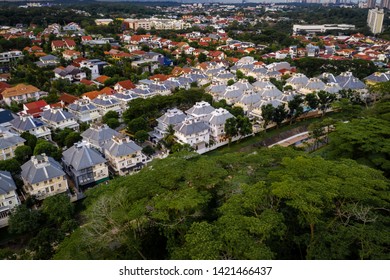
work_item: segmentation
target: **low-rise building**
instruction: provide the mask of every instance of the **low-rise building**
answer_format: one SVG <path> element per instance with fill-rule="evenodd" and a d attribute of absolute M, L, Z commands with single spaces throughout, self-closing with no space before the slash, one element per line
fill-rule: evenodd
<path fill-rule="evenodd" d="M 92 124 L 88 129 L 81 134 L 81 137 L 82 135 L 84 141 L 88 142 L 91 146 L 102 153 L 104 153 L 104 147 L 107 142 L 114 136 L 119 136 L 119 132 L 116 131 L 112 129 L 105 124 L 101 124 L 95 123 L 97 124 Z"/>
<path fill-rule="evenodd" d="M 177 124 L 174 128 L 175 132 L 174 134 L 179 143 L 183 144 L 187 144 L 196 150 L 200 150 L 205 148 L 209 145 L 210 137 L 210 132 L 209 134 L 210 127 L 204 121 L 192 118 L 188 118 L 181 123 Z"/>
<path fill-rule="evenodd" d="M 20 201 L 16 192 L 17 187 L 11 175 L 8 171 L 0 171 L 0 228 L 8 225 L 8 219 L 12 209 L 19 205 L 20 205 Z"/>
<path fill-rule="evenodd" d="M 163 139 L 165 135 L 168 131 L 169 126 L 173 127 L 178 124 L 183 122 L 185 120 L 186 116 L 182 111 L 176 108 L 172 109 L 170 109 L 163 115 L 157 119 L 158 124 L 154 129 L 154 130 L 151 136 L 156 139 L 153 141 L 157 142 L 162 139 Z"/>
<path fill-rule="evenodd" d="M 28 132 L 38 138 L 43 138 L 47 140 L 51 140 L 51 132 L 46 123 L 41 120 L 28 115 L 24 115 L 26 116 L 19 116 L 12 120 L 11 122 L 13 129 L 15 129 L 18 133 L 22 134 L 24 132 Z"/>
<path fill-rule="evenodd" d="M 205 120 L 210 113 L 215 110 L 215 108 L 211 106 L 208 102 L 204 101 L 200 101 L 202 102 L 196 102 L 196 104 L 188 110 L 185 112 L 189 115 L 197 119 Z"/>
<path fill-rule="evenodd" d="M 30 85 L 23 84 L 19 84 L 15 86 L 10 88 L 5 89 L 2 93 L 3 99 L 5 103 L 9 106 L 11 105 L 11 102 L 23 103 L 27 102 L 28 99 L 32 99 L 37 100 L 43 96 L 47 96 L 47 93 L 42 91 L 34 86 Z"/>
<path fill-rule="evenodd" d="M 226 141 L 226 139 L 225 134 L 226 136 L 225 125 L 226 121 L 230 118 L 234 118 L 234 117 L 230 112 L 225 109 L 221 108 L 218 108 L 211 112 L 207 118 L 207 122 L 210 128 L 210 135 L 213 139 L 215 143 Z"/>
<path fill-rule="evenodd" d="M 63 152 L 62 162 L 65 170 L 67 174 L 71 177 L 75 185 L 78 189 L 83 188 L 97 184 L 102 182 L 108 180 L 109 175 L 108 168 L 106 164 L 106 160 L 101 156 L 99 152 L 91 148 L 89 143 L 83 141 L 74 144 L 71 148 Z"/>
<path fill-rule="evenodd" d="M 141 152 L 142 148 L 136 144 L 131 140 L 127 137 L 121 135 L 119 136 L 113 136 L 104 146 L 104 150 L 105 158 L 107 159 L 110 166 L 116 174 L 122 176 L 134 171 L 140 170 L 145 164 L 148 158 Z"/>
<path fill-rule="evenodd" d="M 44 199 L 51 196 L 68 191 L 68 183 L 63 170 L 60 164 L 51 157 L 41 154 L 42 155 L 33 156 L 31 159 L 21 166 L 22 171 L 21 175 L 24 185 L 24 190 L 28 195 L 34 196 L 38 199 Z"/>
<path fill-rule="evenodd" d="M 72 113 L 66 111 L 61 108 L 49 108 L 51 109 L 44 110 L 42 114 L 41 115 L 42 120 L 46 122 L 50 128 L 55 129 L 62 129 L 69 128 L 78 131 L 79 129 L 79 125 L 75 117 Z"/>
<path fill-rule="evenodd" d="M 1 126 L 0 127 L 0 160 L 7 160 L 13 158 L 15 155 L 15 149 L 20 146 L 23 146 L 26 140 L 15 134 L 11 132 L 7 129 Z"/>
<path fill-rule="evenodd" d="M 104 116 L 108 111 L 112 111 L 117 112 L 121 116 L 123 111 L 121 105 L 116 99 L 111 96 L 103 94 L 102 94 L 93 99 L 92 102 L 98 109 L 101 116 Z"/>
<path fill-rule="evenodd" d="M 74 102 L 74 103 L 68 105 L 68 108 L 69 112 L 73 114 L 79 122 L 89 124 L 101 119 L 101 116 L 97 107 L 90 102 L 89 99 L 79 99 L 75 101 Z"/>

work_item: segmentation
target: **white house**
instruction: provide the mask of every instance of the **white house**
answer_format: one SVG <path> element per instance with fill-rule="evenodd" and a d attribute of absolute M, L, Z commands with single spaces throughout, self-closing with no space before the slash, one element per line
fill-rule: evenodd
<path fill-rule="evenodd" d="M 84 123 L 91 123 L 101 119 L 101 116 L 99 112 L 99 109 L 88 100 L 90 99 L 81 99 L 77 100 L 73 103 L 68 105 L 68 108 L 69 112 L 73 114 L 79 122 Z"/>
<path fill-rule="evenodd" d="M 79 129 L 79 125 L 75 117 L 72 113 L 62 110 L 64 109 L 58 108 L 49 108 L 51 109 L 44 110 L 41 115 L 42 120 L 46 122 L 48 126 L 54 129 L 62 129 L 69 128 L 78 131 Z"/>
<path fill-rule="evenodd" d="M 196 150 L 200 150 L 205 148 L 209 145 L 210 139 L 210 132 L 209 134 L 210 126 L 203 121 L 192 118 L 188 118 L 181 123 L 177 124 L 174 128 L 175 132 L 174 134 L 179 143 L 184 144 L 188 144 Z"/>
<path fill-rule="evenodd" d="M 46 123 L 41 120 L 28 115 L 24 115 L 26 116 L 19 116 L 12 120 L 11 123 L 13 128 L 19 133 L 28 132 L 38 138 L 43 138 L 47 140 L 51 140 L 51 132 Z"/>
<path fill-rule="evenodd" d="M 123 111 L 121 105 L 116 99 L 109 95 L 101 94 L 94 99 L 92 100 L 92 104 L 94 104 L 98 109 L 101 116 L 104 116 L 108 111 L 112 111 L 116 112 L 120 115 L 121 115 Z"/>
<path fill-rule="evenodd" d="M 17 187 L 11 175 L 8 171 L 0 171 L 0 228 L 8 225 L 8 218 L 13 208 L 20 205 L 20 201 L 16 192 Z"/>
<path fill-rule="evenodd" d="M 121 135 L 117 136 L 113 136 L 104 146 L 104 150 L 105 158 L 107 159 L 110 166 L 114 171 L 117 174 L 121 176 L 125 175 L 133 171 L 137 171 L 143 167 L 147 160 L 147 157 L 141 152 L 142 148 L 136 144 L 127 137 Z"/>
<path fill-rule="evenodd" d="M 216 143 L 226 141 L 225 136 L 226 135 L 225 128 L 225 124 L 228 118 L 234 118 L 234 117 L 230 112 L 225 109 L 221 108 L 218 108 L 211 112 L 207 118 L 207 122 L 210 128 L 210 135 Z"/>

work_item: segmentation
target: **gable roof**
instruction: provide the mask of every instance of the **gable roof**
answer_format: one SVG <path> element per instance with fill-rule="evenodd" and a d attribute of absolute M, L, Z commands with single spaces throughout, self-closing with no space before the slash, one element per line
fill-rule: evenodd
<path fill-rule="evenodd" d="M 128 80 L 126 80 L 122 81 L 116 82 L 118 83 L 114 86 L 118 85 L 125 89 L 134 89 L 135 87 L 135 86 L 132 81 Z"/>
<path fill-rule="evenodd" d="M 4 98 L 18 96 L 39 92 L 40 90 L 34 86 L 25 84 L 22 83 L 10 88 L 5 89 L 2 93 L 2 94 Z"/>

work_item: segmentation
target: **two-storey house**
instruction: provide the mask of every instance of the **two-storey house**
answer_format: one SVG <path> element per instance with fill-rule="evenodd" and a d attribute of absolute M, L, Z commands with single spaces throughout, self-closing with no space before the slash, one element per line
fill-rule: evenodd
<path fill-rule="evenodd" d="M 66 111 L 60 108 L 49 108 L 51 109 L 44 110 L 41 115 L 42 120 L 46 122 L 50 128 L 55 129 L 62 129 L 69 128 L 78 131 L 79 129 L 79 125 L 75 117 L 72 113 Z"/>
<path fill-rule="evenodd" d="M 0 171 L 0 228 L 8 225 L 8 218 L 13 208 L 14 208 L 20 204 L 20 201 L 16 192 L 16 185 L 11 175 L 8 171 Z"/>
<path fill-rule="evenodd" d="M 0 160 L 5 160 L 13 158 L 15 155 L 15 149 L 20 146 L 23 146 L 26 140 L 22 138 L 16 134 L 12 133 L 7 129 L 1 126 L 0 127 Z"/>
<path fill-rule="evenodd" d="M 116 99 L 111 96 L 103 94 L 101 94 L 91 101 L 98 109 L 101 116 L 104 116 L 108 111 L 112 111 L 117 112 L 120 116 L 122 113 L 122 109 L 121 105 Z"/>
<path fill-rule="evenodd" d="M 184 144 L 188 144 L 197 151 L 201 149 L 206 148 L 209 143 L 210 139 L 210 135 L 209 131 L 210 129 L 209 125 L 202 120 L 192 118 L 188 118 L 181 123 L 177 124 L 174 128 L 175 132 L 174 134 L 179 143 Z"/>
<path fill-rule="evenodd" d="M 105 124 L 101 124 L 95 123 L 97 124 L 92 124 L 88 129 L 81 134 L 81 137 L 82 135 L 84 141 L 88 142 L 91 146 L 92 147 L 99 151 L 99 152 L 104 153 L 104 145 L 114 136 L 120 136 L 119 132 L 116 131 L 112 129 Z"/>
<path fill-rule="evenodd" d="M 22 171 L 21 175 L 24 185 L 24 190 L 27 194 L 32 195 L 41 200 L 46 198 L 57 194 L 66 192 L 68 189 L 68 183 L 63 170 L 60 164 L 51 157 L 41 154 L 42 155 L 33 156 L 31 159 L 21 166 Z"/>
<path fill-rule="evenodd" d="M 101 156 L 99 152 L 92 148 L 91 148 L 90 144 L 85 141 L 75 143 L 72 147 L 63 152 L 62 162 L 65 170 L 67 174 L 71 177 L 75 185 L 79 189 L 88 187 L 102 182 L 108 179 L 109 175 L 108 168 L 106 164 L 106 160 Z"/>
<path fill-rule="evenodd" d="M 221 108 L 218 108 L 211 112 L 207 118 L 207 122 L 210 128 L 210 135 L 216 143 L 226 141 L 225 136 L 226 135 L 225 128 L 225 124 L 228 118 L 234 118 L 234 117 L 230 112 L 225 109 Z"/>
<path fill-rule="evenodd" d="M 5 103 L 9 106 L 10 106 L 12 101 L 19 103 L 26 103 L 28 99 L 32 99 L 36 100 L 43 96 L 47 96 L 47 93 L 42 91 L 34 86 L 30 85 L 23 84 L 19 84 L 15 86 L 10 88 L 6 88 L 2 93 L 3 99 Z"/>
<path fill-rule="evenodd" d="M 11 122 L 12 128 L 16 130 L 17 132 L 21 134 L 24 132 L 28 132 L 38 138 L 43 138 L 47 140 L 51 140 L 51 132 L 46 123 L 41 120 L 28 115 L 24 115 L 26 116 L 19 116 L 12 120 Z"/>
<path fill-rule="evenodd" d="M 68 105 L 68 111 L 74 115 L 79 122 L 89 124 L 101 119 L 101 116 L 97 107 L 88 100 L 90 99 L 86 99 L 82 98 L 84 99 L 79 99 L 74 101 L 73 103 Z"/>
<path fill-rule="evenodd" d="M 104 146 L 104 151 L 105 157 L 108 161 L 110 167 L 113 169 L 114 173 L 118 174 L 121 176 L 125 175 L 133 171 L 136 171 L 142 168 L 146 162 L 147 158 L 141 151 L 143 149 L 127 137 L 121 135 L 119 136 L 113 136 Z"/>

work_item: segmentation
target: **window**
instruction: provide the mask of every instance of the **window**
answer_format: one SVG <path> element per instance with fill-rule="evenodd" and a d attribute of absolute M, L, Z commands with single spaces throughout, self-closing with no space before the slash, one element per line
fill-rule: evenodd
<path fill-rule="evenodd" d="M 10 206 L 12 203 L 11 199 L 9 202 Z"/>
<path fill-rule="evenodd" d="M 49 188 L 47 187 L 45 189 L 47 194 L 48 192 L 49 194 Z"/>
<path fill-rule="evenodd" d="M 52 191 L 54 191 L 54 186 L 51 186 L 50 189 Z M 59 187 L 61 187 L 61 184 L 59 184 Z"/>

